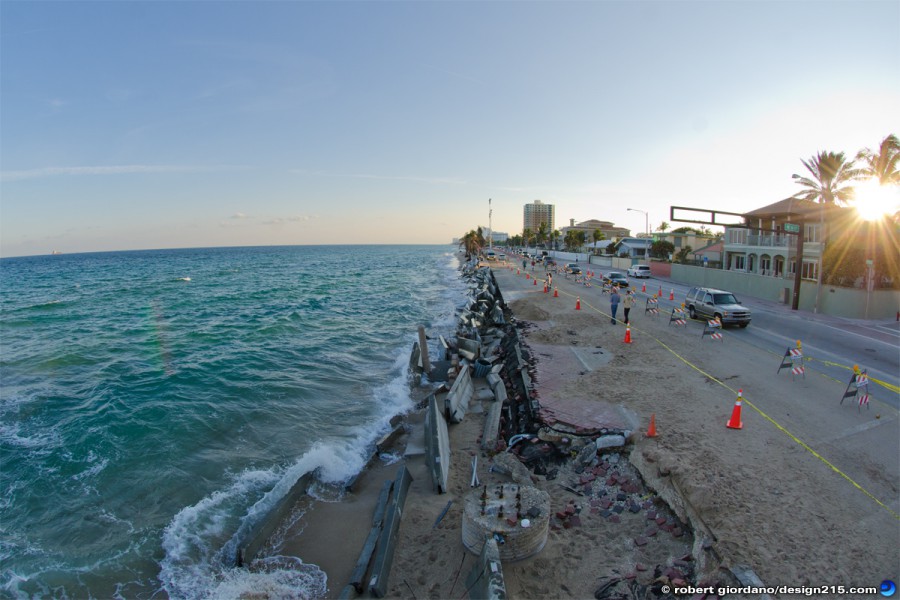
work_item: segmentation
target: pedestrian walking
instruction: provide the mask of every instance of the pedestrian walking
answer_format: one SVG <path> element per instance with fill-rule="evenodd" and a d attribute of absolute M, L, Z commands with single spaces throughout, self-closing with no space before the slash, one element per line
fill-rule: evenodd
<path fill-rule="evenodd" d="M 552 273 L 549 271 L 547 271 L 547 275 L 546 273 L 548 288 L 552 290 Z"/>
<path fill-rule="evenodd" d="M 629 314 L 635 303 L 634 292 L 630 289 L 625 296 L 622 303 L 624 312 L 624 320 L 625 324 L 629 324 Z"/>
<path fill-rule="evenodd" d="M 535 266 L 535 261 L 533 260 L 532 259 L 531 264 L 532 272 L 534 272 Z"/>
<path fill-rule="evenodd" d="M 612 324 L 616 324 L 616 315 L 617 311 L 620 301 L 620 296 L 618 292 L 618 286 L 613 284 L 610 294 L 611 321 Z"/>

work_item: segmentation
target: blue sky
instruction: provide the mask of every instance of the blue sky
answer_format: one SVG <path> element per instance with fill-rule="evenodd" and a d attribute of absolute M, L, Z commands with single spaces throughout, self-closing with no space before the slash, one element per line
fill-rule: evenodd
<path fill-rule="evenodd" d="M 556 205 L 557 227 L 594 217 L 643 232 L 647 211 L 652 230 L 674 205 L 743 212 L 783 199 L 799 189 L 790 176 L 820 149 L 854 154 L 900 129 L 900 1 L 739 1 L 427 2 L 31 2 L 3 0 L 0 9 L 0 256 L 126 249 L 278 244 L 445 243 L 487 221 L 490 197 L 494 230 L 521 233 L 523 205 L 536 199 Z"/>

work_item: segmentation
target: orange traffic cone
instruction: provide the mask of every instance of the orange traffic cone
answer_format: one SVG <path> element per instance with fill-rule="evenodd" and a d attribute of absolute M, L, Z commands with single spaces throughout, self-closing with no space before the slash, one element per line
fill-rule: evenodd
<path fill-rule="evenodd" d="M 658 294 L 657 295 L 658 298 L 662 298 L 663 294 L 663 291 L 661 285 L 660 285 Z"/>
<path fill-rule="evenodd" d="M 630 329 L 630 324 L 626 326 L 626 330 L 624 339 L 624 343 L 628 344 L 632 343 Z"/>
<path fill-rule="evenodd" d="M 543 293 L 548 293 L 548 286 L 546 282 L 545 281 L 543 288 Z"/>
<path fill-rule="evenodd" d="M 655 421 L 655 412 L 651 416 L 650 423 L 645 437 L 657 437 L 657 433 Z"/>
<path fill-rule="evenodd" d="M 535 286 L 537 285 L 537 281 L 536 278 L 533 278 L 533 285 Z"/>
<path fill-rule="evenodd" d="M 526 280 L 530 279 L 530 274 L 526 272 Z"/>
<path fill-rule="evenodd" d="M 728 428 L 738 429 L 742 429 L 741 413 L 742 397 L 742 389 L 738 391 L 738 396 L 735 403 L 731 417 L 727 425 Z"/>
<path fill-rule="evenodd" d="M 558 297 L 558 287 L 555 287 L 553 297 Z"/>
<path fill-rule="evenodd" d="M 669 300 L 672 301 L 674 300 L 674 289 L 671 289 L 669 297 Z"/>
<path fill-rule="evenodd" d="M 642 290 L 641 288 L 642 293 L 645 293 L 646 291 L 646 282 L 642 284 Z"/>
<path fill-rule="evenodd" d="M 575 310 L 580 310 L 581 308 L 580 301 L 580 297 L 576 297 L 576 303 Z"/>
<path fill-rule="evenodd" d="M 520 275 L 520 269 L 517 268 L 516 270 L 516 274 L 517 276 Z"/>

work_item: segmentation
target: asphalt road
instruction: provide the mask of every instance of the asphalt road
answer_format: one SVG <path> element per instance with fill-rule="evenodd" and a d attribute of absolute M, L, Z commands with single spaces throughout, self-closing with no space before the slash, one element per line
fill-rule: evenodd
<path fill-rule="evenodd" d="M 807 369 L 823 373 L 840 381 L 849 382 L 854 364 L 868 371 L 870 378 L 885 382 L 896 389 L 900 382 L 900 323 L 887 321 L 869 321 L 822 315 L 800 310 L 794 311 L 787 305 L 738 294 L 739 301 L 752 310 L 752 324 L 745 329 L 728 328 L 729 338 L 764 350 L 783 355 L 786 350 L 795 346 L 797 340 L 801 340 L 805 357 L 812 359 L 806 362 Z M 691 286 L 660 278 L 632 279 L 631 284 L 639 292 L 643 283 L 647 281 L 647 293 L 658 292 L 661 285 L 664 292 L 660 307 L 667 312 L 676 304 L 683 302 Z M 890 406 L 900 409 L 900 393 L 874 383 L 871 387 L 871 394 Z M 668 301 L 669 293 L 674 289 L 675 302 Z M 773 376 L 779 367 L 777 361 L 773 370 Z"/>

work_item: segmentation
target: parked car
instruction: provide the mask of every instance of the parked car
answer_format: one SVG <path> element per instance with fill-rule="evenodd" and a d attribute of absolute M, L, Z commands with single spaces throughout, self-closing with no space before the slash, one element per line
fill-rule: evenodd
<path fill-rule="evenodd" d="M 701 318 L 710 319 L 719 318 L 723 326 L 732 325 L 738 325 L 743 328 L 747 327 L 751 321 L 751 310 L 739 304 L 733 293 L 713 288 L 693 287 L 687 294 L 685 305 L 689 312 L 691 318 Z"/>
<path fill-rule="evenodd" d="M 625 275 L 619 272 L 610 272 L 603 278 L 603 282 L 608 284 L 615 285 L 620 288 L 626 288 L 630 285 Z"/>
<path fill-rule="evenodd" d="M 649 265 L 637 264 L 639 265 L 634 265 L 628 269 L 627 274 L 629 277 L 642 278 L 649 278 L 651 274 Z"/>
<path fill-rule="evenodd" d="M 581 274 L 582 272 L 581 268 L 577 264 L 573 263 L 565 264 L 565 271 L 568 273 L 577 274 Z"/>

